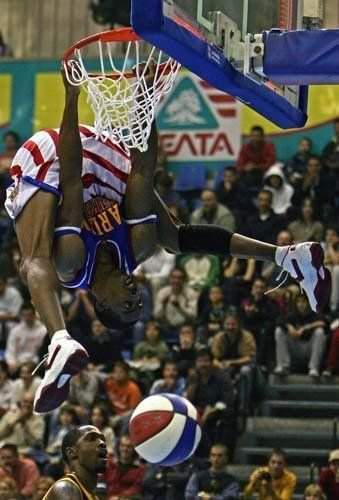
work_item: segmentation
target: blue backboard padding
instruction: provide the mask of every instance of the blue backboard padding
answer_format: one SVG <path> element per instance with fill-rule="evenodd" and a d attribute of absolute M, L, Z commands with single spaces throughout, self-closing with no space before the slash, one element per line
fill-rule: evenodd
<path fill-rule="evenodd" d="M 306 111 L 307 107 L 307 88 L 302 89 L 302 97 L 299 109 L 291 105 L 288 101 L 258 82 L 246 77 L 235 69 L 224 56 L 221 50 L 195 35 L 190 31 L 162 14 L 162 0 L 132 0 L 132 25 L 135 31 L 144 39 L 161 49 L 169 55 L 177 60 L 185 67 L 198 75 L 219 90 L 229 93 L 249 106 L 282 128 L 296 128 L 301 127 L 306 123 L 307 117 Z"/>
<path fill-rule="evenodd" d="M 339 83 L 339 29 L 334 30 L 302 30 L 287 32 L 273 31 L 266 33 L 264 65 L 264 73 L 275 81 L 284 84 L 324 84 Z"/>

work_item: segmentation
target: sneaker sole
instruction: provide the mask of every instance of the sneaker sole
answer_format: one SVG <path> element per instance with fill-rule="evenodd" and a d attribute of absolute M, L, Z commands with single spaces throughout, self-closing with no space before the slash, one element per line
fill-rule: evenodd
<path fill-rule="evenodd" d="M 83 368 L 87 365 L 89 358 L 86 351 L 78 349 L 68 358 L 64 366 L 55 380 L 51 383 L 45 386 L 41 392 L 39 398 L 34 405 L 34 414 L 45 414 L 50 412 L 57 408 L 67 399 L 71 377 L 77 374 Z M 70 379 L 59 389 L 58 385 L 60 378 L 65 375 L 71 375 Z"/>

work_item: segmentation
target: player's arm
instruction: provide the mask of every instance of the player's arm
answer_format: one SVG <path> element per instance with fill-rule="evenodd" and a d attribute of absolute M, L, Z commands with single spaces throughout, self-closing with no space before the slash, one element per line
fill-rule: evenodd
<path fill-rule="evenodd" d="M 58 210 L 56 228 L 77 228 L 80 230 L 83 218 L 83 189 L 81 177 L 82 171 L 82 147 L 78 124 L 78 100 L 80 92 L 79 88 L 69 84 L 65 76 L 64 71 L 62 73 L 65 89 L 65 106 L 59 136 L 58 152 L 60 167 L 60 189 L 62 193 L 62 203 Z M 66 282 L 72 280 L 79 269 L 83 266 L 85 254 L 83 243 L 78 233 L 71 233 L 57 238 L 55 242 L 54 255 L 57 271 L 61 279 Z"/>
<path fill-rule="evenodd" d="M 69 481 L 65 481 L 59 480 L 49 492 L 45 500 L 82 500 L 82 496 L 80 491 L 78 487 Z"/>
<path fill-rule="evenodd" d="M 131 172 L 128 179 L 126 191 L 124 207 L 125 219 L 128 220 L 140 219 L 156 213 L 154 209 L 153 194 L 153 177 L 157 161 L 158 139 L 155 120 L 152 125 L 151 133 L 148 142 L 148 150 L 143 153 L 136 149 L 131 150 L 131 161 L 132 165 Z M 157 235 L 156 223 L 146 223 L 145 224 L 131 225 L 130 230 L 131 240 L 134 256 L 138 264 L 142 262 L 152 255 L 155 251 Z"/>

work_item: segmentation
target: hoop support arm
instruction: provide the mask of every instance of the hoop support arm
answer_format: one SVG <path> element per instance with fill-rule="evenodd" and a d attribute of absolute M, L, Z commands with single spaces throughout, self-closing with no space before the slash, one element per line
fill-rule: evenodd
<path fill-rule="evenodd" d="M 322 30 L 305 30 L 287 31 L 273 30 L 264 33 L 264 64 L 263 66 L 264 74 L 274 81 L 280 84 L 295 85 L 326 84 L 339 84 L 339 29 L 328 30 L 324 29 Z"/>

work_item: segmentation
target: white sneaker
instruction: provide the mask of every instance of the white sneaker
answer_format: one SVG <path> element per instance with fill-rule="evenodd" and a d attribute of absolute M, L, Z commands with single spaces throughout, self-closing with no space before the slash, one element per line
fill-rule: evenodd
<path fill-rule="evenodd" d="M 319 371 L 316 369 L 314 368 L 309 370 L 309 376 L 313 378 L 319 378 L 320 376 Z"/>
<path fill-rule="evenodd" d="M 34 405 L 34 413 L 39 414 L 45 414 L 57 408 L 67 399 L 69 391 L 69 385 L 71 377 L 78 373 L 88 362 L 89 357 L 87 351 L 76 341 L 67 335 L 59 336 L 57 335 L 57 339 L 53 336 L 46 356 L 38 366 L 35 371 L 44 362 L 46 362 L 45 374 L 35 394 Z"/>
<path fill-rule="evenodd" d="M 315 243 L 308 242 L 295 245 L 283 247 L 278 247 L 276 253 L 276 263 L 286 271 L 295 279 L 299 282 L 301 287 L 306 293 L 311 309 L 315 312 L 319 312 L 328 302 L 330 296 L 331 286 L 331 275 L 327 268 L 324 267 L 324 253 L 320 243 Z"/>

